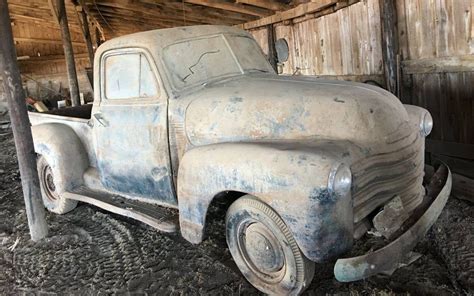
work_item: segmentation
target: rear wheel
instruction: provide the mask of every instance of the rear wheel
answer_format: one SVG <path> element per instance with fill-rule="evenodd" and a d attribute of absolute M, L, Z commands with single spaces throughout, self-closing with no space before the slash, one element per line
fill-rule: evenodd
<path fill-rule="evenodd" d="M 50 211 L 59 214 L 64 214 L 74 209 L 77 205 L 77 201 L 68 199 L 60 195 L 57 189 L 52 169 L 46 160 L 42 155 L 37 158 L 37 166 L 39 179 L 43 202 L 45 207 Z"/>
<path fill-rule="evenodd" d="M 267 205 L 252 196 L 246 195 L 234 202 L 229 209 L 226 216 L 227 243 L 235 262 L 243 274 L 252 285 L 264 293 L 282 295 L 297 295 L 305 290 L 312 280 L 314 273 L 315 264 L 307 259 L 300 250 L 287 226 L 275 211 Z"/>

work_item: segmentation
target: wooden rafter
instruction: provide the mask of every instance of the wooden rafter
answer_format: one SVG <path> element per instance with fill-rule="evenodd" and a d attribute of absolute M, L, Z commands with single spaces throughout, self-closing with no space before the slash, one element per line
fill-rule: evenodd
<path fill-rule="evenodd" d="M 230 25 L 234 25 L 257 19 L 258 17 L 254 15 L 207 6 L 175 1 L 153 0 L 138 0 L 131 2 L 127 0 L 83 0 L 85 10 L 97 20 L 107 32 L 108 37 L 112 37 L 134 32 L 152 29 L 173 27 L 187 25 L 213 24 Z M 241 4 L 220 1 L 221 4 L 235 4 L 231 7 L 243 7 L 260 13 L 264 11 L 266 15 L 273 13 L 273 11 Z"/>
<path fill-rule="evenodd" d="M 228 11 L 236 12 L 244 14 L 253 15 L 259 17 L 263 17 L 268 16 L 272 14 L 272 12 L 265 9 L 234 3 L 222 1 L 208 0 L 185 0 L 186 4 L 187 3 L 198 5 L 215 8 Z"/>
<path fill-rule="evenodd" d="M 285 10 L 290 9 L 290 6 L 286 4 L 272 0 L 236 0 L 236 3 L 240 3 L 254 6 L 267 9 L 273 11 L 281 11 Z"/>
<path fill-rule="evenodd" d="M 284 11 L 275 13 L 275 14 L 268 17 L 253 21 L 240 25 L 241 28 L 246 29 L 251 29 L 268 25 L 292 19 L 303 16 L 320 11 L 332 5 L 336 4 L 340 0 L 313 0 L 312 2 L 304 3 L 299 5 L 294 8 Z"/>

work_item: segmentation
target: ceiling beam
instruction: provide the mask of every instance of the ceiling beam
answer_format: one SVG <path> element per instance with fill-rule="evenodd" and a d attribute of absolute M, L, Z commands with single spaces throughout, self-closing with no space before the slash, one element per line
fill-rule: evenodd
<path fill-rule="evenodd" d="M 260 17 L 264 17 L 268 16 L 272 14 L 272 12 L 265 9 L 258 8 L 234 3 L 220 1 L 206 0 L 185 0 L 186 4 L 187 3 L 198 5 L 215 8 L 223 10 L 241 13 L 255 16 Z"/>
<path fill-rule="evenodd" d="M 246 23 L 238 26 L 244 29 L 251 29 L 260 27 L 284 21 L 289 20 L 322 10 L 332 5 L 336 4 L 340 0 L 313 0 L 313 2 L 304 3 L 299 5 L 294 8 L 284 11 L 275 13 L 275 14 L 268 17 Z"/>
<path fill-rule="evenodd" d="M 236 3 L 240 3 L 254 6 L 274 11 L 281 11 L 285 10 L 290 9 L 290 6 L 286 4 L 272 0 L 236 0 Z"/>
<path fill-rule="evenodd" d="M 113 5 L 102 3 L 97 3 L 97 6 L 88 6 L 91 11 L 96 11 L 98 14 L 97 8 L 101 14 L 107 13 L 112 14 L 132 16 L 136 18 L 136 20 L 143 19 L 153 21 L 159 21 L 163 22 L 172 23 L 175 25 L 183 25 L 183 18 L 178 16 L 168 15 L 158 12 L 156 13 L 152 11 L 145 12 L 140 10 L 134 9 L 133 10 L 127 9 L 121 9 L 117 8 Z M 187 19 L 187 21 L 193 23 L 193 22 L 197 24 L 202 23 L 203 19 L 195 19 L 191 17 Z M 108 15 L 112 18 L 114 16 Z"/>
<path fill-rule="evenodd" d="M 116 1 L 107 0 L 99 2 L 92 3 L 88 0 L 85 6 L 96 18 L 105 27 L 110 20 L 115 17 L 114 14 L 120 16 L 135 17 L 128 19 L 129 23 L 138 23 L 139 19 L 154 22 L 161 22 L 164 27 L 190 25 L 210 24 L 233 25 L 251 20 L 255 16 L 246 15 L 238 13 L 220 10 L 208 7 L 203 7 L 187 4 L 171 9 L 168 2 L 165 4 L 158 1 L 137 2 L 133 5 L 124 2 L 120 0 Z"/>
<path fill-rule="evenodd" d="M 182 20 L 183 18 L 187 19 L 196 19 L 201 18 L 207 19 L 206 23 L 217 24 L 221 24 L 222 20 L 230 21 L 234 24 L 250 21 L 257 18 L 256 16 L 215 8 L 214 7 L 197 5 L 187 3 L 173 2 L 161 0 L 139 0 L 143 7 L 141 7 L 149 13 L 155 13 L 156 8 L 163 17 L 175 16 L 173 17 L 178 17 Z"/>

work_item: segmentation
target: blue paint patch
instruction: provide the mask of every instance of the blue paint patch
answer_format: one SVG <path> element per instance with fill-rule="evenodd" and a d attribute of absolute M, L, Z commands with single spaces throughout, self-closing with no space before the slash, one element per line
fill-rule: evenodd
<path fill-rule="evenodd" d="M 321 206 L 327 206 L 328 204 L 332 204 L 336 201 L 334 197 L 334 194 L 330 192 L 327 188 L 321 189 L 323 188 L 313 188 L 309 196 L 310 200 L 318 201 Z"/>
<path fill-rule="evenodd" d="M 105 187 L 120 194 L 121 193 L 128 195 L 158 200 L 168 204 L 177 205 L 177 202 L 172 184 L 172 179 L 168 174 L 157 181 L 152 175 L 145 175 L 131 172 L 127 172 L 127 175 L 119 175 L 113 172 L 113 170 L 104 169 L 104 164 L 99 162 L 99 166 L 102 172 L 108 172 L 106 176 L 101 175 L 101 181 Z"/>

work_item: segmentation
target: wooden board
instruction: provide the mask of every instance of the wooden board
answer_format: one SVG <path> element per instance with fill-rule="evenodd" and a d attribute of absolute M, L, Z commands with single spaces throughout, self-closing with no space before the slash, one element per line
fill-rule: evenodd
<path fill-rule="evenodd" d="M 343 8 L 333 13 L 317 18 L 312 18 L 293 24 L 278 23 L 275 27 L 276 39 L 285 38 L 289 45 L 289 60 L 283 64 L 283 74 L 316 75 L 344 75 L 382 75 L 382 61 L 379 0 L 366 0 Z M 265 52 L 268 47 L 265 30 L 260 28 L 250 31 Z"/>

